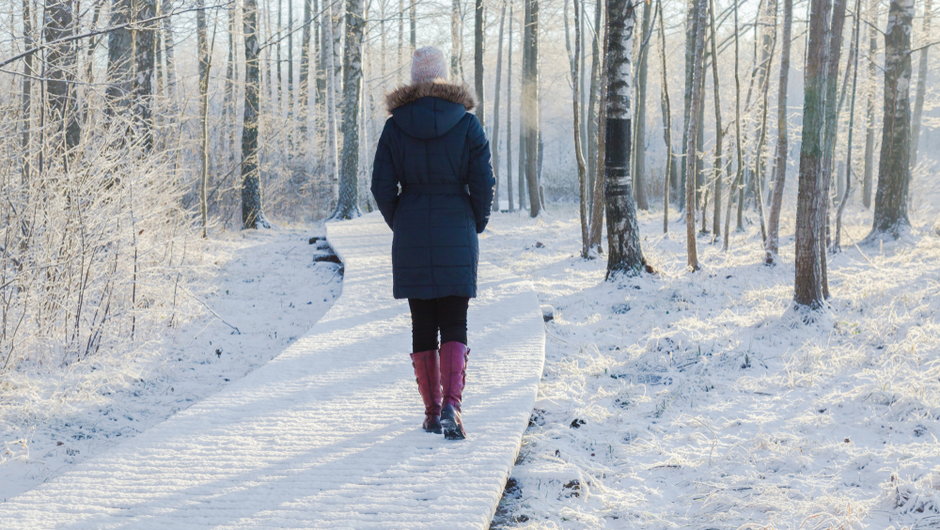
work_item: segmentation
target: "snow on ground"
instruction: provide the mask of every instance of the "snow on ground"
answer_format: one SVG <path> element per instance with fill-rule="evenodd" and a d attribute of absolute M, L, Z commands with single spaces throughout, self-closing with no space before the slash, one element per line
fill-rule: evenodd
<path fill-rule="evenodd" d="M 870 213 L 849 210 L 844 252 L 830 257 L 831 310 L 807 325 L 792 307 L 793 239 L 782 237 L 782 260 L 776 268 L 763 265 L 757 226 L 733 236 L 729 254 L 699 236 L 701 272 L 686 272 L 683 223 L 671 223 L 669 237 L 662 237 L 660 212 L 640 215 L 643 251 L 659 274 L 604 283 L 605 259 L 580 260 L 576 207 L 556 205 L 540 220 L 518 213 L 495 215 L 481 244 L 482 257 L 532 280 L 543 304 L 555 306 L 554 320 L 547 324 L 546 363 L 539 395 L 522 448 L 494 522 L 494 527 L 552 528 L 799 527 L 940 527 L 940 237 L 929 218 L 906 241 L 860 248 L 854 245 L 869 231 Z M 792 225 L 781 228 L 784 236 L 792 235 Z"/>
<path fill-rule="evenodd" d="M 163 338 L 135 345 L 133 352 L 111 358 L 99 356 L 61 370 L 37 369 L 0 375 L 0 500 L 22 493 L 74 464 L 148 428 L 236 380 L 274 357 L 322 317 L 341 289 L 341 273 L 337 264 L 313 261 L 314 248 L 306 241 L 312 234 L 324 232 L 322 226 L 227 233 L 196 243 L 190 278 L 177 293 L 180 314 L 189 318 L 162 332 Z"/>

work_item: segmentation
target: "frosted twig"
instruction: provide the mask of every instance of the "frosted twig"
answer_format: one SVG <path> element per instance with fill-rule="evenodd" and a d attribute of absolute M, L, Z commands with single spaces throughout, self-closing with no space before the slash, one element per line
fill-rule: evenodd
<path fill-rule="evenodd" d="M 194 299 L 199 302 L 215 316 L 223 323 L 234 330 L 236 334 L 241 334 L 240 329 L 227 321 L 213 309 L 203 300 L 190 291 L 186 287 L 181 285 L 180 287 L 182 291 L 186 293 Z"/>

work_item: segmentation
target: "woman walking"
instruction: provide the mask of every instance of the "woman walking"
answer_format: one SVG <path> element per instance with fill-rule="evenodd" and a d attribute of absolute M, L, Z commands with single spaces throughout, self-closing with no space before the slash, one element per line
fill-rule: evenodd
<path fill-rule="evenodd" d="M 378 143 L 373 169 L 371 191 L 386 222 L 393 231 L 392 259 L 394 298 L 408 298 L 412 320 L 412 362 L 425 409 L 424 431 L 445 434 L 447 439 L 462 439 L 466 436 L 460 413 L 469 349 L 467 345 L 467 312 L 469 300 L 477 295 L 478 234 L 486 228 L 492 203 L 494 186 L 488 141 L 477 117 L 469 112 L 476 103 L 467 88 L 446 82 L 447 68 L 443 53 L 433 46 L 415 50 L 411 70 L 411 84 L 399 88 L 387 95 L 386 100 L 391 117 L 387 120 Z M 438 349 L 438 331 L 442 339 Z"/>

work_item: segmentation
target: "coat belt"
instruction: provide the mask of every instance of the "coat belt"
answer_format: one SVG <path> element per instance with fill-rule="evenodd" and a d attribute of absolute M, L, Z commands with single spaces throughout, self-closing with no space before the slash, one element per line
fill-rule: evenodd
<path fill-rule="evenodd" d="M 464 184 L 454 183 L 407 183 L 403 185 L 403 192 L 409 192 L 407 191 L 429 194 L 468 194 L 468 186 Z"/>

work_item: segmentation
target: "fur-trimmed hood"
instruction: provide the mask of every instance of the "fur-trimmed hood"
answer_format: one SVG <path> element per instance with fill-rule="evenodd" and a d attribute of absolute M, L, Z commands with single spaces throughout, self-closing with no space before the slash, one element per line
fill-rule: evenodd
<path fill-rule="evenodd" d="M 468 112 L 475 107 L 475 98 L 467 87 L 453 84 L 442 81 L 433 82 L 412 84 L 399 87 L 386 95 L 386 104 L 388 112 L 392 113 L 396 109 L 424 97 L 435 97 L 451 102 L 463 105 Z"/>
<path fill-rule="evenodd" d="M 474 107 L 475 101 L 470 91 L 465 87 L 440 81 L 407 85 L 397 89 L 386 96 L 387 105 L 395 124 L 408 136 L 425 140 L 439 137 L 445 134 L 464 119 L 468 111 Z"/>

